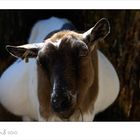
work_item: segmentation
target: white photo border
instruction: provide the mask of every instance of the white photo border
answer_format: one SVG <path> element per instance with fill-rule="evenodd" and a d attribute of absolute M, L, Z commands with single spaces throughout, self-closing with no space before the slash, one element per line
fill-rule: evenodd
<path fill-rule="evenodd" d="M 93 122 L 89 123 L 89 122 L 85 123 L 85 122 L 80 123 L 76 122 L 63 122 L 65 123 L 52 122 L 54 123 L 48 122 L 0 122 L 0 140 L 140 140 L 140 132 L 139 134 L 140 126 L 140 122 Z M 51 1 L 45 0 L 22 0 L 24 1 L 18 0 L 0 0 L 0 9 L 55 9 L 93 9 L 91 10 L 98 9 L 139 9 L 140 7 L 140 1 L 138 0 L 115 0 L 117 1 L 111 0 L 69 0 L 71 1 L 65 0 L 60 1 L 56 0 L 49 0 Z"/>

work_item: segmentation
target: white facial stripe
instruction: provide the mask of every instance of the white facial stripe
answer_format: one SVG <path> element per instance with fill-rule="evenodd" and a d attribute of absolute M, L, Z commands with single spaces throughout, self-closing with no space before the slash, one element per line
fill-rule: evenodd
<path fill-rule="evenodd" d="M 60 44 L 62 40 L 63 39 L 60 39 L 55 42 L 52 42 L 52 44 L 58 48 L 59 48 Z"/>
<path fill-rule="evenodd" d="M 56 89 L 56 82 L 54 81 L 53 87 L 53 91 Z M 52 91 L 51 97 L 55 96 L 54 95 L 54 91 L 53 93 Z"/>

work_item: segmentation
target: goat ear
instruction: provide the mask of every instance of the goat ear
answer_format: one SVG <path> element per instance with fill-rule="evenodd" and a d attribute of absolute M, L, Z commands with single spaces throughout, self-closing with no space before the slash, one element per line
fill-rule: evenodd
<path fill-rule="evenodd" d="M 110 26 L 109 21 L 105 18 L 103 18 L 97 22 L 94 27 L 89 30 L 83 34 L 84 41 L 88 46 L 92 46 L 94 47 L 90 49 L 93 50 L 95 45 L 94 45 L 97 41 L 102 40 L 110 33 Z"/>
<path fill-rule="evenodd" d="M 30 44 L 19 46 L 13 46 L 7 45 L 6 48 L 9 53 L 15 57 L 24 59 L 27 58 L 31 58 L 36 57 L 40 48 L 43 47 L 44 43 L 37 43 L 35 44 Z"/>

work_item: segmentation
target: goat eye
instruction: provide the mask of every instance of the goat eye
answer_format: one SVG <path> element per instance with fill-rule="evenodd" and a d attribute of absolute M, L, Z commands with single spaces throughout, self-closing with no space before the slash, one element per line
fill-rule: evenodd
<path fill-rule="evenodd" d="M 84 57 L 88 55 L 88 49 L 84 46 L 82 46 L 79 51 L 79 55 L 80 57 Z"/>
<path fill-rule="evenodd" d="M 78 50 L 78 56 L 83 57 L 87 56 L 88 52 L 88 48 L 86 44 L 84 42 L 80 41 L 76 41 L 76 46 Z"/>
<path fill-rule="evenodd" d="M 48 57 L 44 57 L 46 58 L 42 58 L 39 60 L 39 64 L 40 63 L 42 68 L 46 71 L 49 76 L 50 72 L 50 62 Z"/>
<path fill-rule="evenodd" d="M 49 58 L 47 57 L 40 59 L 40 63 L 45 66 L 48 65 L 49 61 Z"/>
<path fill-rule="evenodd" d="M 45 66 L 48 65 L 49 61 L 49 59 L 46 55 L 44 56 L 45 55 L 41 55 L 37 58 L 37 62 L 43 66 L 43 67 L 47 67 Z"/>

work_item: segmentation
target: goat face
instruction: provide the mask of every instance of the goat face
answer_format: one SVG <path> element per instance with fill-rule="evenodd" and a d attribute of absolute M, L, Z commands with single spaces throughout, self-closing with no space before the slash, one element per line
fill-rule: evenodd
<path fill-rule="evenodd" d="M 50 39 L 45 41 L 45 47 L 41 50 L 39 51 L 38 56 L 37 58 L 43 69 L 45 69 L 49 76 L 49 80 L 51 84 L 52 91 L 51 96 L 51 105 L 54 111 L 55 112 L 61 117 L 66 118 L 70 116 L 73 112 L 76 107 L 77 103 L 78 86 L 78 82 L 79 82 L 81 77 L 80 70 L 85 68 L 81 68 L 82 58 L 83 56 L 87 57 L 88 52 L 88 48 L 86 44 L 82 41 L 72 32 L 61 32 L 56 35 L 57 37 L 61 35 L 61 38 L 54 39 L 54 36 Z M 88 75 L 86 72 L 84 76 Z"/>
<path fill-rule="evenodd" d="M 50 101 L 52 109 L 60 118 L 68 118 L 72 115 L 75 110 L 79 108 L 80 104 L 85 97 L 88 90 L 94 82 L 94 67 L 92 61 L 92 55 L 97 41 L 102 39 L 108 34 L 110 29 L 108 21 L 105 19 L 101 19 L 95 26 L 83 34 L 81 34 L 71 31 L 61 31 L 55 34 L 51 37 L 46 40 L 42 43 L 33 44 L 29 44 L 17 47 L 6 46 L 8 50 L 12 55 L 24 58 L 32 57 L 36 57 L 39 66 L 46 72 L 47 78 L 49 77 L 49 80 L 51 84 Z"/>

